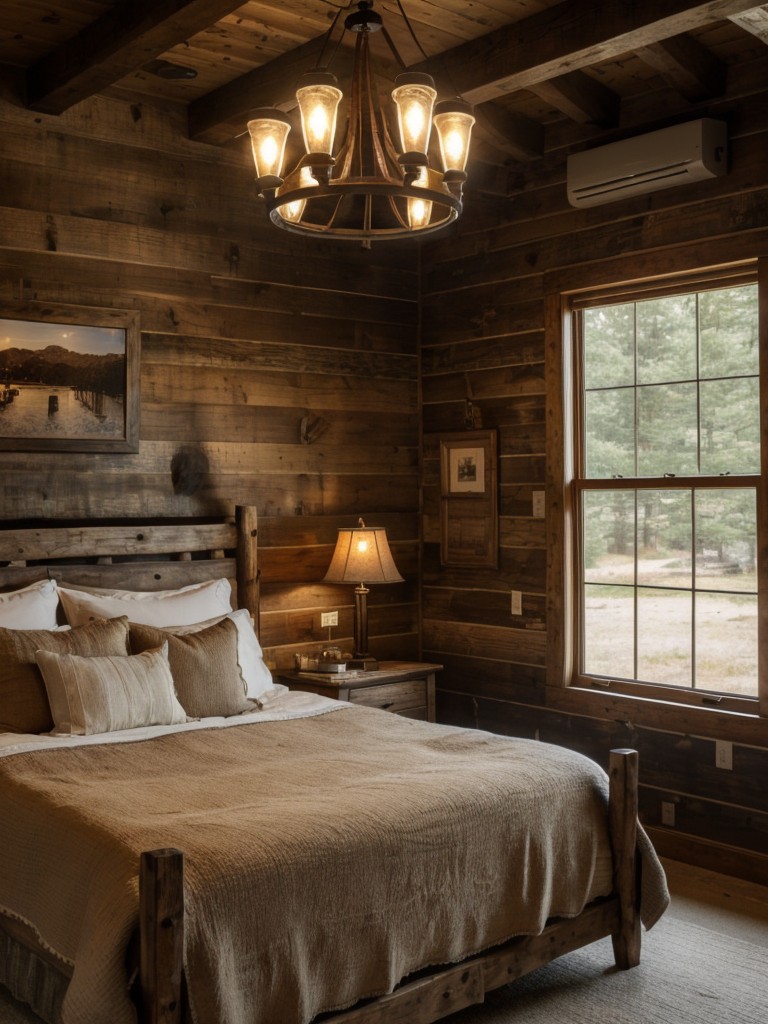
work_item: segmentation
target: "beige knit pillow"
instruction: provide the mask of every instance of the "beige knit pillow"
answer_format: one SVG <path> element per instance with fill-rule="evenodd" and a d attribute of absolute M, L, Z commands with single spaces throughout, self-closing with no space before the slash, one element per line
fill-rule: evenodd
<path fill-rule="evenodd" d="M 130 623 L 130 646 L 133 654 L 167 643 L 170 666 L 178 699 L 189 716 L 196 718 L 219 716 L 226 717 L 253 710 L 256 704 L 246 699 L 246 686 L 238 661 L 238 628 L 231 619 L 225 618 L 205 629 L 182 635 L 175 635 L 163 629 L 134 623 Z"/>
<path fill-rule="evenodd" d="M 176 697 L 166 649 L 164 647 L 133 656 L 84 657 L 68 654 L 60 654 L 39 650 L 35 658 L 43 676 L 55 725 L 53 733 L 65 735 L 89 735 L 148 726 L 186 723 L 187 717 Z"/>
<path fill-rule="evenodd" d="M 23 733 L 42 733 L 50 731 L 54 725 L 43 679 L 35 661 L 36 652 L 41 649 L 56 652 L 87 656 L 98 655 L 128 655 L 128 618 L 124 617 L 107 620 L 98 620 L 70 630 L 25 630 L 0 628 L 0 731 Z"/>

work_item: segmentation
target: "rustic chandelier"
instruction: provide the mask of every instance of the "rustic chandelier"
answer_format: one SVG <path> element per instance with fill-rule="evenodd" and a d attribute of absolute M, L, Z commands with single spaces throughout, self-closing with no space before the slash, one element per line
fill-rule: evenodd
<path fill-rule="evenodd" d="M 335 76 L 321 66 L 326 48 L 343 9 L 338 12 L 324 42 L 316 68 L 302 76 L 296 94 L 306 152 L 295 167 L 283 176 L 283 161 L 291 121 L 281 109 L 260 109 L 248 124 L 256 170 L 257 186 L 272 223 L 291 232 L 359 241 L 368 249 L 372 241 L 420 236 L 442 228 L 457 219 L 462 209 L 462 193 L 471 129 L 474 122 L 471 107 L 461 99 L 436 103 L 437 94 L 431 76 L 408 71 L 396 77 L 391 95 L 395 105 L 400 146 L 396 146 L 374 89 L 369 43 L 370 36 L 378 30 L 401 68 L 406 67 L 371 0 L 361 0 L 345 19 L 344 28 L 357 34 L 345 136 L 335 156 L 333 150 L 339 104 L 344 99 Z M 428 153 L 432 122 L 438 136 L 442 170 L 431 166 Z M 397 6 L 413 39 L 422 50 L 399 0 Z"/>

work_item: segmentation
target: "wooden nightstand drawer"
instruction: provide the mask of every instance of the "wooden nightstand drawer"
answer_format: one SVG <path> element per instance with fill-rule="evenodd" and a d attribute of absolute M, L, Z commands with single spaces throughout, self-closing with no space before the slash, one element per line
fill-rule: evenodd
<path fill-rule="evenodd" d="M 402 682 L 363 687 L 351 690 L 349 697 L 350 702 L 363 705 L 387 710 L 397 713 L 408 710 L 422 708 L 426 709 L 427 703 L 426 680 L 415 679 Z"/>
<path fill-rule="evenodd" d="M 292 671 L 278 671 L 275 675 L 275 680 L 294 689 L 338 699 L 363 706 L 382 709 L 415 719 L 435 721 L 435 674 L 443 667 L 439 664 L 411 662 L 380 662 L 377 669 L 332 674 Z"/>

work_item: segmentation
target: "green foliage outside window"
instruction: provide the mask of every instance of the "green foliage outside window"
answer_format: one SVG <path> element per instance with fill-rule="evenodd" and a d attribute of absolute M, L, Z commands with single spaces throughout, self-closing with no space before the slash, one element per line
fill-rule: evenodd
<path fill-rule="evenodd" d="M 757 574 L 756 488 L 746 478 L 760 473 L 758 307 L 756 285 L 750 284 L 583 309 L 581 313 L 583 442 L 581 533 L 583 673 L 756 696 L 757 689 Z M 590 488 L 589 481 L 615 480 L 615 486 Z M 631 480 L 655 482 L 652 487 L 632 485 Z"/>

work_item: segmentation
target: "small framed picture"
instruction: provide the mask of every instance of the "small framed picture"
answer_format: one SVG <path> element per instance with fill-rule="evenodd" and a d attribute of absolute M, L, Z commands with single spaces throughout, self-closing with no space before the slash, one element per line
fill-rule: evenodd
<path fill-rule="evenodd" d="M 474 566 L 497 567 L 498 563 L 497 452 L 497 435 L 495 430 L 480 430 L 440 436 L 441 500 L 441 564 L 445 566 Z"/>
<path fill-rule="evenodd" d="M 124 310 L 29 302 L 0 304 L 0 450 L 96 452 L 138 452 L 139 424 L 139 355 L 140 341 L 138 313 Z"/>

